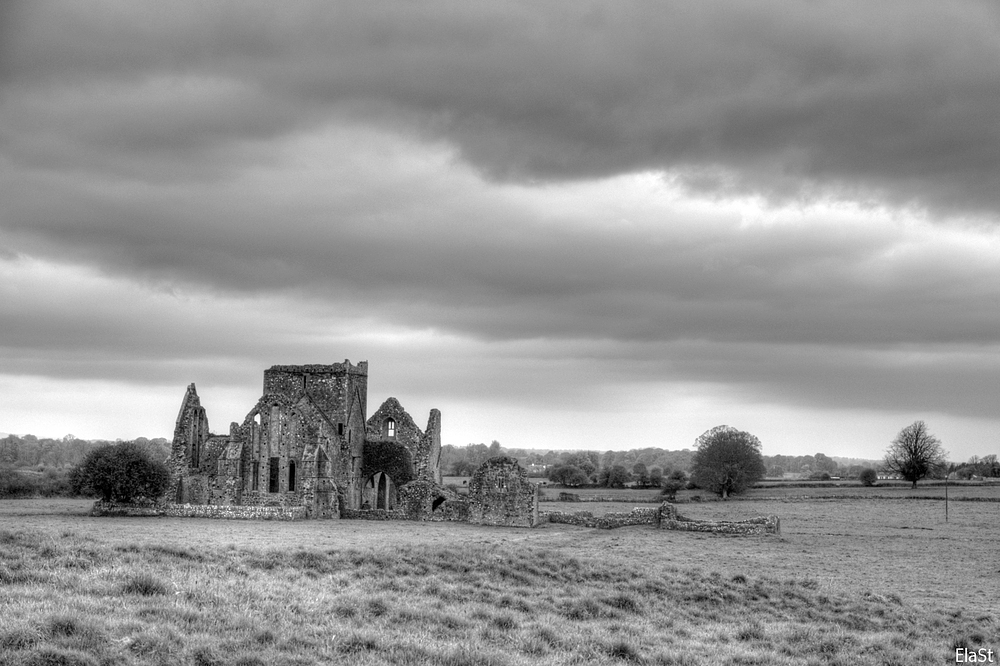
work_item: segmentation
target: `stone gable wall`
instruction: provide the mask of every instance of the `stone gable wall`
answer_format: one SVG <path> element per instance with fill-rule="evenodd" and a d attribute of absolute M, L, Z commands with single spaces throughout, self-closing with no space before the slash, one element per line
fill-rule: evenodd
<path fill-rule="evenodd" d="M 368 418 L 365 425 L 366 433 L 366 439 L 370 441 L 394 441 L 404 446 L 412 452 L 424 434 L 396 398 L 390 397 L 383 402 L 379 409 Z M 388 437 L 385 427 L 385 421 L 390 418 L 395 422 L 395 433 L 393 437 Z"/>
<path fill-rule="evenodd" d="M 469 482 L 468 509 L 468 522 L 475 524 L 517 527 L 532 527 L 539 522 L 538 504 L 539 490 L 537 486 L 529 482 L 526 471 L 511 457 L 497 457 L 485 461 L 475 472 Z"/>
<path fill-rule="evenodd" d="M 166 462 L 172 478 L 165 497 L 174 500 L 189 500 L 193 498 L 202 501 L 207 500 L 208 485 L 204 482 L 186 483 L 187 477 L 193 474 L 199 474 L 200 470 L 191 469 L 191 450 L 194 445 L 199 448 L 199 458 L 209 435 L 209 425 L 205 409 L 201 406 L 195 384 L 191 383 L 186 389 L 176 421 L 170 456 Z"/>

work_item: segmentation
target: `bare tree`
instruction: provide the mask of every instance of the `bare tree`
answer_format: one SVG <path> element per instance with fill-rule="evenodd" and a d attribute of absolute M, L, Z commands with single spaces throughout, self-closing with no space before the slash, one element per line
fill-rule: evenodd
<path fill-rule="evenodd" d="M 928 431 L 926 424 L 922 421 L 917 421 L 901 430 L 886 451 L 883 467 L 886 472 L 893 473 L 912 483 L 912 487 L 916 489 L 917 481 L 946 468 L 946 453 L 943 449 L 940 441 Z"/>

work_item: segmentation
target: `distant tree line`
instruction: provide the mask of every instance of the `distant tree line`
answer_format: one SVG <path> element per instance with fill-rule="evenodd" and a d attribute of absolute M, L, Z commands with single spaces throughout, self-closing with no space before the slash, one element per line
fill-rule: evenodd
<path fill-rule="evenodd" d="M 593 486 L 616 488 L 631 486 L 662 489 L 667 495 L 698 481 L 691 476 L 695 470 L 697 450 L 686 449 L 673 451 L 652 447 L 622 451 L 573 451 L 506 449 L 496 439 L 488 445 L 480 443 L 463 446 L 443 445 L 440 461 L 442 472 L 450 476 L 469 476 L 487 459 L 503 455 L 515 458 L 532 476 L 570 487 Z M 69 471 L 78 466 L 95 450 L 122 441 L 83 440 L 71 435 L 56 439 L 9 435 L 0 440 L 0 497 L 74 495 Z M 862 464 L 860 460 L 842 464 L 822 453 L 800 456 L 760 456 L 764 478 L 779 478 L 789 474 L 821 479 L 835 477 L 858 479 L 867 486 L 876 482 L 874 466 L 882 473 L 887 471 L 887 462 Z M 912 474 L 941 477 L 946 471 L 960 479 L 979 477 L 1000 477 L 1000 463 L 996 454 L 973 457 L 967 463 L 944 465 L 939 455 L 927 469 L 919 468 Z M 163 438 L 149 439 L 140 437 L 132 442 L 146 453 L 151 460 L 161 462 L 169 456 L 170 442 Z M 893 446 L 909 430 L 904 429 Z M 918 421 L 911 428 L 924 424 Z M 909 474 L 909 467 L 901 467 Z"/>
<path fill-rule="evenodd" d="M 973 456 L 965 463 L 949 465 L 949 473 L 960 479 L 970 479 L 974 477 L 989 478 L 1000 478 L 1000 463 L 996 454 L 992 454 L 983 457 Z"/>
<path fill-rule="evenodd" d="M 447 445 L 442 447 L 441 466 L 443 474 L 451 476 L 469 476 L 488 458 L 501 455 L 513 456 L 532 476 L 546 478 L 554 483 L 571 487 L 586 486 L 622 487 L 629 485 L 644 487 L 661 487 L 671 476 L 675 482 L 680 473 L 691 475 L 696 451 L 691 449 L 669 450 L 653 447 L 623 451 L 578 451 L 507 449 L 494 440 L 490 445 L 472 444 L 462 447 Z M 762 456 L 765 478 L 781 478 L 788 473 L 816 479 L 836 477 L 857 479 L 864 469 L 871 467 L 873 463 L 842 465 L 823 453 L 813 455 L 791 456 L 784 455 Z"/>
<path fill-rule="evenodd" d="M 0 439 L 0 497 L 30 497 L 73 496 L 79 494 L 78 489 L 74 489 L 71 474 L 72 470 L 79 467 L 92 452 L 106 446 L 122 443 L 103 440 L 82 440 L 70 434 L 58 439 L 40 438 L 33 435 L 9 435 Z M 141 437 L 131 442 L 147 454 L 150 459 L 162 462 L 169 456 L 170 442 L 163 438 L 150 439 Z"/>
<path fill-rule="evenodd" d="M 547 479 L 554 484 L 572 487 L 592 486 L 617 488 L 629 486 L 667 489 L 668 494 L 698 482 L 692 478 L 697 450 L 687 449 L 672 451 L 653 447 L 623 451 L 585 451 L 506 449 L 496 440 L 489 445 L 473 443 L 463 447 L 450 445 L 442 446 L 441 467 L 444 474 L 450 476 L 469 476 L 488 458 L 501 455 L 514 457 L 534 477 Z M 877 483 L 877 474 L 894 473 L 886 467 L 886 461 L 843 459 L 841 463 L 822 452 L 811 455 L 791 456 L 787 455 L 759 456 L 763 466 L 761 478 L 782 478 L 790 475 L 809 480 L 825 480 L 833 478 L 856 480 L 865 485 Z M 986 477 L 1000 477 L 1000 464 L 996 455 L 974 457 L 967 463 L 950 466 L 949 471 L 959 478 Z M 926 473 L 929 478 L 943 477 L 943 468 L 931 465 Z M 762 471 L 755 468 L 754 477 Z"/>
<path fill-rule="evenodd" d="M 70 433 L 59 439 L 41 438 L 29 434 L 24 436 L 10 435 L 0 439 L 0 467 L 19 469 L 35 467 L 41 471 L 45 468 L 67 468 L 79 465 L 91 451 L 101 446 L 122 441 L 92 440 L 82 440 Z M 141 437 L 131 441 L 150 453 L 152 457 L 166 460 L 170 452 L 170 441 L 164 438 L 149 439 Z"/>

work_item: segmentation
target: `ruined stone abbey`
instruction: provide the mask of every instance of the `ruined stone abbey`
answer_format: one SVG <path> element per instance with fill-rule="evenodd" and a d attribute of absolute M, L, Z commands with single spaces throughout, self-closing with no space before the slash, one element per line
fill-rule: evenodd
<path fill-rule="evenodd" d="M 367 363 L 346 361 L 329 365 L 276 365 L 264 371 L 263 394 L 240 424 L 233 422 L 225 435 L 212 434 L 193 383 L 187 388 L 176 423 L 169 465 L 172 478 L 166 501 L 188 505 L 299 508 L 306 518 L 336 518 L 348 512 L 378 510 L 395 513 L 404 509 L 415 517 L 431 515 L 455 494 L 441 486 L 440 460 L 440 412 L 431 409 L 426 428 L 422 431 L 395 398 L 389 398 L 367 418 Z"/>
<path fill-rule="evenodd" d="M 606 528 L 646 524 L 673 530 L 724 532 L 728 534 L 780 534 L 780 523 L 775 515 L 733 523 L 698 521 L 680 517 L 672 504 L 596 516 L 588 512 L 539 511 L 540 490 L 514 458 L 501 455 L 484 461 L 468 481 L 468 493 L 460 494 L 455 487 L 443 487 L 440 469 L 441 445 L 441 412 L 431 409 L 426 428 L 422 431 L 395 398 L 388 398 L 370 417 L 366 417 L 368 364 L 345 362 L 326 365 L 276 365 L 264 371 L 263 394 L 240 424 L 232 422 L 227 435 L 212 434 L 193 383 L 187 387 L 178 415 L 168 465 L 172 481 L 165 495 L 136 505 L 97 501 L 90 515 L 158 516 L 295 520 L 343 518 L 385 520 L 452 521 L 511 527 L 531 527 L 547 522 Z"/>

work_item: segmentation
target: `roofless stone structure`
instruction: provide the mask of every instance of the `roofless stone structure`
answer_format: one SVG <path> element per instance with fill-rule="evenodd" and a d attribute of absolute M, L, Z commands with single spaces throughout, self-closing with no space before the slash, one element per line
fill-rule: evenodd
<path fill-rule="evenodd" d="M 367 419 L 367 361 L 352 364 L 349 360 L 329 365 L 276 365 L 264 371 L 263 394 L 241 423 L 232 423 L 227 434 L 211 434 L 205 409 L 201 405 L 194 383 L 187 387 L 176 422 L 169 464 L 173 478 L 165 500 L 176 504 L 300 508 L 308 518 L 337 518 L 343 510 L 396 510 L 401 486 L 416 480 L 425 492 L 447 498 L 452 494 L 441 486 L 440 459 L 440 411 L 431 409 L 426 430 L 421 430 L 396 398 L 389 398 Z"/>

